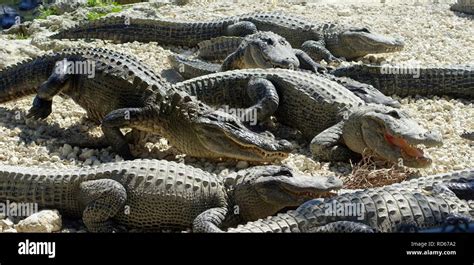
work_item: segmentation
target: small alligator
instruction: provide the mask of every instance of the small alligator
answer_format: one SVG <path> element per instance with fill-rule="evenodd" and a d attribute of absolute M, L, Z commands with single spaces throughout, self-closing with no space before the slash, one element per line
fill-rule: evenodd
<path fill-rule="evenodd" d="M 69 39 L 88 38 L 105 39 L 124 42 L 136 41 L 143 42 L 149 42 L 154 41 L 162 44 L 188 46 L 196 46 L 199 42 L 222 36 L 243 36 L 255 33 L 259 31 L 271 31 L 282 36 L 288 40 L 293 47 L 300 47 L 317 61 L 324 59 L 328 62 L 341 61 L 336 57 L 343 57 L 347 59 L 352 59 L 362 57 L 368 54 L 393 52 L 403 50 L 404 42 L 397 39 L 373 33 L 366 28 L 349 27 L 330 23 L 320 23 L 312 22 L 288 14 L 267 12 L 257 12 L 202 22 L 183 22 L 168 20 L 133 18 L 121 16 L 109 17 L 95 21 L 85 23 L 58 33 L 51 37 L 58 39 Z"/>
<path fill-rule="evenodd" d="M 474 69 L 473 65 L 463 66 L 431 67 L 409 67 L 401 66 L 399 67 L 386 64 L 388 65 L 354 65 L 346 67 L 341 67 L 330 72 L 332 74 L 336 76 L 342 76 L 351 78 L 363 83 L 370 84 L 386 95 L 411 96 L 419 95 L 422 96 L 448 96 L 467 99 L 474 99 Z"/>
<path fill-rule="evenodd" d="M 441 134 L 428 131 L 402 111 L 388 106 L 365 104 L 360 98 L 337 83 L 315 74 L 284 69 L 247 69 L 229 71 L 207 75 L 174 84 L 175 89 L 185 91 L 206 103 L 215 106 L 226 104 L 230 107 L 242 109 L 244 114 L 241 118 L 262 121 L 273 115 L 283 124 L 298 129 L 306 139 L 311 140 L 311 150 L 314 156 L 322 160 L 337 161 L 346 161 L 353 157 L 355 153 L 362 154 L 365 149 L 372 150 L 378 156 L 389 161 L 396 162 L 401 158 L 406 166 L 413 167 L 425 167 L 431 164 L 431 160 L 423 154 L 422 150 L 413 145 L 437 146 L 442 144 Z"/>
<path fill-rule="evenodd" d="M 325 199 L 315 199 L 302 204 L 299 208 L 232 228 L 228 229 L 229 232 L 368 232 L 372 230 L 378 232 L 397 232 L 404 224 L 415 224 L 421 228 L 436 227 L 445 222 L 446 218 L 455 213 L 473 217 L 474 210 L 467 200 L 472 200 L 474 193 L 474 168 L 465 170 L 418 178 L 404 182 L 390 185 L 383 187 L 348 193 Z M 211 228 L 199 230 L 203 232 L 216 232 Z"/>
<path fill-rule="evenodd" d="M 0 102 L 10 101 L 38 92 L 27 116 L 39 119 L 45 119 L 52 111 L 52 100 L 55 95 L 61 92 L 69 96 L 87 112 L 89 118 L 101 124 L 104 135 L 110 145 L 114 147 L 117 153 L 128 159 L 132 158 L 128 143 L 119 128 L 126 127 L 149 133 L 159 134 L 168 139 L 172 145 L 182 152 L 192 156 L 211 158 L 231 158 L 252 161 L 268 162 L 286 157 L 291 148 L 291 144 L 284 140 L 277 141 L 250 131 L 234 116 L 212 109 L 183 92 L 172 90 L 169 84 L 161 79 L 146 66 L 132 57 L 104 49 L 69 49 L 56 53 L 47 55 L 9 67 L 0 72 Z"/>
<path fill-rule="evenodd" d="M 148 231 L 168 229 L 181 231 L 192 227 L 193 221 L 199 214 L 204 213 L 208 222 L 220 221 L 219 227 L 244 221 L 256 220 L 273 214 L 286 207 L 294 207 L 310 199 L 322 196 L 342 186 L 342 182 L 334 177 L 323 178 L 301 175 L 283 166 L 258 166 L 234 173 L 234 182 L 227 185 L 218 177 L 194 167 L 164 160 L 134 160 L 130 161 L 102 164 L 94 167 L 75 169 L 47 169 L 36 167 L 24 167 L 0 165 L 0 200 L 27 203 L 39 203 L 38 207 L 58 209 L 63 215 L 82 218 L 89 231 L 96 232 L 109 232 L 115 230 L 117 224 Z M 207 210 L 219 206 L 220 212 L 213 217 Z"/>
<path fill-rule="evenodd" d="M 261 31 L 254 34 L 250 34 L 243 38 L 238 46 L 226 57 L 221 65 L 208 63 L 203 61 L 195 60 L 190 60 L 190 62 L 195 62 L 200 65 L 196 67 L 196 74 L 187 62 L 188 60 L 181 56 L 172 55 L 170 57 L 173 67 L 178 69 L 181 75 L 187 79 L 210 73 L 231 70 L 249 68 L 273 68 L 296 69 L 303 69 L 315 72 L 326 69 L 311 59 L 306 53 L 301 50 L 295 49 L 282 37 L 272 32 L 265 32 Z M 180 69 L 178 68 L 187 66 L 191 69 Z M 233 43 L 233 37 L 229 39 Z M 201 67 L 205 69 L 200 70 Z"/>
<path fill-rule="evenodd" d="M 469 14 L 474 15 L 474 2 L 471 0 L 458 0 L 457 3 L 455 3 L 449 8 L 453 11 L 455 11 Z"/>
<path fill-rule="evenodd" d="M 240 43 L 225 59 L 221 65 L 210 63 L 196 59 L 191 59 L 180 56 L 171 56 L 171 64 L 186 79 L 222 71 L 253 68 L 280 68 L 309 70 L 326 78 L 342 85 L 351 91 L 367 103 L 373 103 L 397 107 L 401 107 L 398 101 L 386 96 L 372 86 L 364 84 L 346 77 L 338 77 L 328 74 L 318 74 L 318 70 L 327 70 L 312 60 L 305 52 L 292 48 L 284 38 L 272 32 L 259 32 L 242 38 Z M 235 38 L 226 37 L 222 37 L 217 40 L 210 40 L 214 45 L 207 44 L 203 45 L 207 49 L 212 49 L 217 54 L 221 54 L 220 47 L 226 49 L 235 43 Z M 232 43 L 226 44 L 227 39 Z"/>

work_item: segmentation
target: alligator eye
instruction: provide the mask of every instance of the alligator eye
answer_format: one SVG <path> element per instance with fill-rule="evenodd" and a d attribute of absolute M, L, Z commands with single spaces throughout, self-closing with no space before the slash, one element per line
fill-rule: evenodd
<path fill-rule="evenodd" d="M 364 27 L 365 28 L 361 28 L 357 31 L 363 32 L 370 33 L 370 30 L 369 29 Z"/>
<path fill-rule="evenodd" d="M 397 119 L 400 119 L 401 118 L 398 112 L 396 111 L 391 111 L 386 114 Z"/>
<path fill-rule="evenodd" d="M 267 43 L 269 45 L 274 45 L 274 43 L 273 39 L 264 39 L 265 43 Z"/>
<path fill-rule="evenodd" d="M 365 89 L 359 88 L 349 88 L 352 92 L 360 94 L 368 94 L 368 93 Z"/>
<path fill-rule="evenodd" d="M 280 44 L 284 45 L 288 45 L 289 43 L 284 39 L 280 39 L 279 42 Z"/>

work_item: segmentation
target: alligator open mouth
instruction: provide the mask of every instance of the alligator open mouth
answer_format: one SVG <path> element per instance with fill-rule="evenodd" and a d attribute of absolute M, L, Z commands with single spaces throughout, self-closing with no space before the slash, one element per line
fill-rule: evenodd
<path fill-rule="evenodd" d="M 404 160 L 417 160 L 417 162 L 420 162 L 429 164 L 431 163 L 431 159 L 425 156 L 423 150 L 411 144 L 406 140 L 403 138 L 394 136 L 387 132 L 385 132 L 384 137 L 387 142 L 393 146 L 394 146 L 398 147 L 401 155 Z"/>
<path fill-rule="evenodd" d="M 275 159 L 280 160 L 286 158 L 292 150 L 292 146 L 288 146 L 287 148 L 281 148 L 285 146 L 283 145 L 280 147 L 283 151 L 278 151 L 266 150 L 262 148 L 259 148 L 256 144 L 252 143 L 246 143 L 238 140 L 232 135 L 225 131 L 224 130 L 224 134 L 229 137 L 230 140 L 234 143 L 236 147 L 243 151 L 249 151 L 248 153 L 254 154 L 254 155 L 259 157 L 262 161 L 270 161 Z M 242 157 L 243 160 L 245 158 L 248 159 L 248 157 Z"/>

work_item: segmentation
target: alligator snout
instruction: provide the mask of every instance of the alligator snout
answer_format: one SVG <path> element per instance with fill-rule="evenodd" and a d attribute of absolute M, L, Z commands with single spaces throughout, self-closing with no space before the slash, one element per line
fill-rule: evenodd
<path fill-rule="evenodd" d="M 442 134 L 438 131 L 429 131 L 422 135 L 423 143 L 426 146 L 439 146 L 443 145 L 443 139 Z"/>

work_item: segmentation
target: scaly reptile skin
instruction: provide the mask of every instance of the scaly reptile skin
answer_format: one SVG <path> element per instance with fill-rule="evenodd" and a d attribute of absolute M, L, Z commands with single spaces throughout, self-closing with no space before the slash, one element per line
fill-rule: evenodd
<path fill-rule="evenodd" d="M 474 1 L 470 0 L 458 0 L 456 4 L 455 2 L 451 7 L 450 9 L 453 11 L 461 12 L 464 13 L 474 15 Z"/>
<path fill-rule="evenodd" d="M 217 158 L 221 157 L 264 162 L 285 157 L 292 147 L 287 141 L 276 141 L 249 131 L 236 117 L 214 110 L 185 93 L 172 90 L 170 85 L 162 80 L 142 63 L 129 56 L 108 50 L 89 49 L 69 49 L 58 53 L 47 55 L 9 67 L 0 72 L 0 102 L 11 101 L 26 95 L 34 94 L 38 90 L 37 95 L 27 117 L 46 118 L 51 112 L 52 100 L 55 95 L 61 92 L 69 96 L 86 111 L 89 117 L 102 125 L 102 129 L 109 144 L 113 146 L 118 153 L 126 158 L 131 158 L 128 143 L 119 128 L 127 127 L 145 132 L 159 134 L 168 139 L 172 145 L 184 153 L 198 157 Z M 88 75 L 67 73 L 67 69 L 56 63 L 65 59 L 69 62 L 88 63 L 96 67 Z"/>
<path fill-rule="evenodd" d="M 327 23 L 325 24 L 306 21 L 293 15 L 267 12 L 259 12 L 240 15 L 204 22 L 181 22 L 177 21 L 121 17 L 111 17 L 87 23 L 68 29 L 53 36 L 55 39 L 67 38 L 71 39 L 88 38 L 106 39 L 124 42 L 138 41 L 143 42 L 155 41 L 162 44 L 189 46 L 196 46 L 199 42 L 222 36 L 244 36 L 259 31 L 271 31 L 284 37 L 290 42 L 293 47 L 300 47 L 307 52 L 317 60 L 322 59 L 329 61 L 337 61 L 337 57 L 343 57 L 349 59 L 361 57 L 371 53 L 382 53 L 402 50 L 404 45 L 402 41 L 373 33 L 366 28 L 356 28 Z"/>
<path fill-rule="evenodd" d="M 448 96 L 467 99 L 474 99 L 474 66 L 462 66 L 432 67 L 408 68 L 404 67 L 399 70 L 390 70 L 387 65 L 354 65 L 352 66 L 339 68 L 331 72 L 332 75 L 349 77 L 363 83 L 370 84 L 386 95 L 413 96 L 417 95 L 424 96 Z M 390 71 L 394 72 L 391 75 Z"/>
<path fill-rule="evenodd" d="M 334 177 L 321 178 L 299 175 L 282 166 L 260 166 L 237 172 L 235 183 L 226 186 L 219 178 L 192 166 L 163 160 L 134 160 L 130 161 L 104 164 L 90 168 L 70 169 L 47 169 L 36 167 L 24 167 L 0 165 L 0 201 L 10 200 L 21 203 L 38 203 L 39 208 L 56 208 L 64 215 L 75 217 L 82 217 L 85 224 L 90 231 L 97 232 L 113 231 L 116 224 L 148 231 L 165 229 L 182 230 L 191 228 L 194 220 L 199 214 L 206 212 L 212 222 L 222 217 L 218 214 L 212 215 L 210 209 L 220 209 L 226 218 L 222 218 L 222 225 L 227 221 L 243 221 L 254 220 L 273 214 L 286 207 L 295 206 L 342 186 L 342 182 Z M 265 189 L 265 183 L 272 184 L 273 189 Z M 199 219 L 206 223 L 206 218 Z M 238 205 L 238 213 L 234 208 Z"/>
<path fill-rule="evenodd" d="M 186 79 L 192 78 L 216 72 L 231 70 L 255 68 L 279 68 L 301 70 L 307 70 L 340 84 L 351 91 L 367 103 L 372 103 L 386 105 L 394 107 L 400 107 L 399 102 L 383 94 L 372 86 L 367 84 L 364 84 L 346 77 L 338 77 L 328 74 L 320 74 L 317 72 L 324 68 L 311 59 L 305 52 L 293 48 L 283 37 L 271 32 L 260 32 L 241 38 L 240 44 L 226 57 L 221 65 L 210 63 L 196 59 L 192 59 L 181 56 L 170 56 L 172 66 Z M 216 40 L 205 41 L 214 44 L 207 44 L 201 45 L 210 49 L 217 54 L 222 54 L 221 48 L 225 50 L 235 44 L 235 38 L 229 37 L 222 37 Z M 210 53 L 210 51 L 206 51 L 205 54 Z"/>
<path fill-rule="evenodd" d="M 454 213 L 470 216 L 474 216 L 474 210 L 467 200 L 472 199 L 473 194 L 474 168 L 460 171 L 424 177 L 383 187 L 350 193 L 342 194 L 338 196 L 322 200 L 318 199 L 306 202 L 297 209 L 239 226 L 228 230 L 228 232 L 337 232 L 358 231 L 353 228 L 361 228 L 358 232 L 366 232 L 368 227 L 380 232 L 397 232 L 403 224 L 416 224 L 419 228 L 435 227 L 444 222 L 447 216 Z M 340 214 L 332 214 L 328 206 L 335 205 L 346 206 L 355 204 L 363 205 L 362 215 Z M 456 193 L 464 191 L 448 185 L 461 186 L 470 184 L 466 191 L 471 195 L 464 197 Z M 460 184 L 450 183 L 460 181 Z M 453 188 L 454 193 L 448 189 Z"/>
<path fill-rule="evenodd" d="M 422 155 L 424 154 L 410 145 L 423 144 L 427 146 L 436 146 L 442 143 L 440 134 L 430 132 L 423 128 L 402 111 L 390 107 L 378 105 L 365 105 L 361 99 L 337 83 L 315 74 L 282 69 L 247 69 L 229 71 L 203 76 L 174 84 L 175 89 L 185 91 L 208 104 L 218 106 L 225 104 L 233 108 L 243 108 L 246 113 L 256 113 L 256 118 L 261 121 L 274 114 L 278 121 L 301 131 L 308 140 L 312 139 L 311 148 L 313 155 L 323 160 L 347 160 L 354 156 L 354 152 L 361 154 L 366 149 L 374 151 L 376 155 L 390 161 L 396 162 L 399 158 L 403 158 L 405 165 L 413 167 L 427 167 L 432 161 Z"/>
<path fill-rule="evenodd" d="M 198 43 L 198 57 L 202 59 L 211 61 L 218 60 L 224 60 L 229 54 L 233 52 L 239 47 L 242 42 L 244 38 L 236 36 L 221 36 L 223 37 L 218 37 Z"/>

